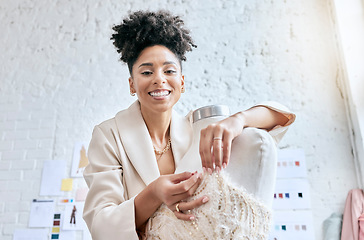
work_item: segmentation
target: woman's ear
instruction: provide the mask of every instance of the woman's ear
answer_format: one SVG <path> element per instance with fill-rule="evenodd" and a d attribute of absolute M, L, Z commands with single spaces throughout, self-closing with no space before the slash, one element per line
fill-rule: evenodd
<path fill-rule="evenodd" d="M 133 97 L 135 95 L 136 91 L 134 87 L 134 83 L 132 77 L 129 77 L 129 85 L 130 89 L 130 93 Z"/>
<path fill-rule="evenodd" d="M 184 93 L 185 91 L 185 84 L 184 75 L 182 75 L 181 78 L 181 92 Z"/>

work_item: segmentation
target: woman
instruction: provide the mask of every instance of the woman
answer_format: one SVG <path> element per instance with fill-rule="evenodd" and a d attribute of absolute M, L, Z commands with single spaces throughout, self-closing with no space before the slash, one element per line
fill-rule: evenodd
<path fill-rule="evenodd" d="M 181 62 L 186 60 L 184 54 L 195 46 L 188 30 L 184 28 L 183 22 L 179 17 L 163 11 L 155 12 L 143 12 L 139 11 L 132 14 L 121 23 L 113 28 L 115 32 L 111 38 L 121 56 L 121 60 L 128 64 L 130 75 L 129 82 L 131 95 L 137 94 L 138 100 L 127 109 L 120 112 L 113 118 L 95 127 L 88 151 L 89 163 L 83 175 L 90 189 L 85 203 L 84 218 L 94 239 L 138 239 L 138 232 L 143 232 L 146 223 L 162 204 L 166 205 L 179 220 L 194 221 L 196 217 L 189 211 L 209 202 L 209 196 L 203 196 L 192 201 L 184 201 L 195 192 L 201 182 L 201 173 L 189 172 L 174 174 L 177 164 L 190 164 L 179 161 L 188 150 L 192 137 L 191 124 L 187 118 L 180 117 L 172 110 L 185 89 L 184 79 Z M 287 126 L 293 121 L 294 115 L 281 113 L 279 109 L 268 106 L 255 106 L 247 111 L 239 112 L 224 120 L 209 126 L 201 131 L 200 152 L 203 169 L 206 173 L 219 172 L 228 165 L 232 140 L 241 133 L 245 127 L 254 127 L 269 130 L 282 126 Z"/>

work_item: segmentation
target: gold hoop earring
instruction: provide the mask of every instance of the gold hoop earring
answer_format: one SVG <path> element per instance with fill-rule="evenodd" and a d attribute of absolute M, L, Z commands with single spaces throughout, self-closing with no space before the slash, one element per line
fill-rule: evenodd
<path fill-rule="evenodd" d="M 185 88 L 182 88 L 181 91 L 181 93 L 185 93 Z"/>

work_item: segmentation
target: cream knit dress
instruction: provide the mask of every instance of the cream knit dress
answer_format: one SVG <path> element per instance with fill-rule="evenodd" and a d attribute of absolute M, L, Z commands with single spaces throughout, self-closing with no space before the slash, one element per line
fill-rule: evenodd
<path fill-rule="evenodd" d="M 236 187 L 229 179 L 226 172 L 222 171 L 220 174 L 214 173 L 212 175 L 204 174 L 202 182 L 190 200 L 196 199 L 205 195 L 209 196 L 210 200 L 205 204 L 200 207 L 193 209 L 191 213 L 196 216 L 196 221 L 185 221 L 177 219 L 172 211 L 164 204 L 160 207 L 148 221 L 146 229 L 146 239 L 179 240 L 191 239 L 196 240 L 207 239 L 205 240 L 236 239 L 259 240 L 268 239 L 268 236 L 271 224 L 271 214 L 270 209 L 265 206 L 253 196 L 241 187 Z"/>

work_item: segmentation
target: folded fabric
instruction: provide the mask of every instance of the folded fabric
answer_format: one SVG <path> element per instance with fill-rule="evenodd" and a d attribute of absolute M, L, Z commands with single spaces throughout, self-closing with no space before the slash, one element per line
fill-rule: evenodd
<path fill-rule="evenodd" d="M 364 228 L 363 223 L 359 224 L 359 217 L 361 217 L 364 212 L 364 194 L 362 189 L 353 189 L 349 191 L 346 201 L 344 212 L 342 229 L 341 240 L 364 240 Z M 362 227 L 358 226 L 362 224 Z"/>
<path fill-rule="evenodd" d="M 332 215 L 323 222 L 323 240 L 340 240 L 341 236 L 342 218 L 342 214 L 334 213 Z"/>

